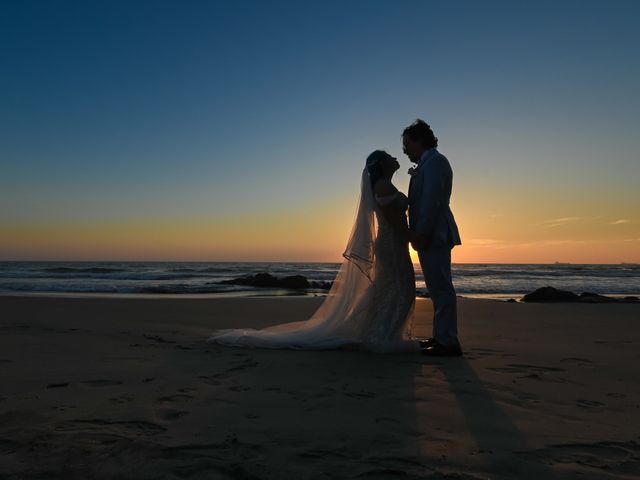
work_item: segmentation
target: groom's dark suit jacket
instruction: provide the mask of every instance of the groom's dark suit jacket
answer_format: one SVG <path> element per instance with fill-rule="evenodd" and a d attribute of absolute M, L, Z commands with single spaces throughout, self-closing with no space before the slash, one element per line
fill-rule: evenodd
<path fill-rule="evenodd" d="M 453 173 L 447 158 L 436 149 L 432 148 L 424 152 L 418 163 L 410 181 L 409 190 L 409 225 L 410 229 L 420 234 L 424 235 L 431 247 L 442 247 L 460 245 L 461 241 L 457 225 L 449 205 L 452 187 Z"/>

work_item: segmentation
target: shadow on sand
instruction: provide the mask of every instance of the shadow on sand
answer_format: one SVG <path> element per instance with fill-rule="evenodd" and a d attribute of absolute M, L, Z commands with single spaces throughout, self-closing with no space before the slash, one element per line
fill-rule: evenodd
<path fill-rule="evenodd" d="M 553 480 L 560 477 L 551 466 L 543 463 L 526 461 L 520 454 L 533 452 L 525 434 L 520 431 L 503 409 L 499 406 L 484 382 L 478 376 L 469 361 L 464 358 L 449 358 L 447 359 L 424 359 L 422 365 L 430 365 L 441 371 L 458 403 L 469 433 L 476 444 L 486 468 L 486 474 L 490 474 L 492 478 L 541 478 Z"/>

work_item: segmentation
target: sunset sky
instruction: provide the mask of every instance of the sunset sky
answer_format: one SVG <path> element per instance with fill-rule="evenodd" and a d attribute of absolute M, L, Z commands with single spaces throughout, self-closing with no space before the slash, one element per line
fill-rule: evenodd
<path fill-rule="evenodd" d="M 386 149 L 403 165 L 393 181 L 406 193 L 410 163 L 401 150 L 401 131 L 418 116 L 431 124 L 454 170 L 452 208 L 460 227 L 463 245 L 454 249 L 454 262 L 544 263 L 553 261 L 584 263 L 640 262 L 640 2 L 634 1 L 268 1 L 13 1 L 0 2 L 0 260 L 82 260 L 339 261 L 353 221 L 365 157 L 374 149 Z"/>

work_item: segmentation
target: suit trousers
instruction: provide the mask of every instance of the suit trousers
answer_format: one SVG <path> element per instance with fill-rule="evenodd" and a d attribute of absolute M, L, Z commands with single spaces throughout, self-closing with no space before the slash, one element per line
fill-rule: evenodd
<path fill-rule="evenodd" d="M 431 247 L 425 250 L 418 251 L 419 259 L 426 285 L 432 300 L 434 312 L 433 323 L 433 337 L 441 344 L 449 346 L 459 345 L 457 323 L 457 300 L 452 281 L 451 266 L 451 247 Z"/>

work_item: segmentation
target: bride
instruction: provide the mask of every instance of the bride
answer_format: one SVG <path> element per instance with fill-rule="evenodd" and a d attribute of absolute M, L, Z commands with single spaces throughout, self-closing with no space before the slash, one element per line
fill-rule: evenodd
<path fill-rule="evenodd" d="M 391 180 L 399 165 L 397 159 L 384 151 L 376 150 L 368 156 L 362 175 L 360 200 L 355 221 L 347 247 L 343 255 L 345 259 L 324 302 L 310 318 L 304 321 L 280 324 L 259 330 L 251 329 L 229 329 L 215 331 L 208 341 L 231 346 L 316 350 L 343 348 L 377 352 L 419 351 L 419 341 L 411 339 L 410 329 L 415 299 L 415 280 L 413 267 L 408 250 L 407 197 L 396 189 Z"/>

